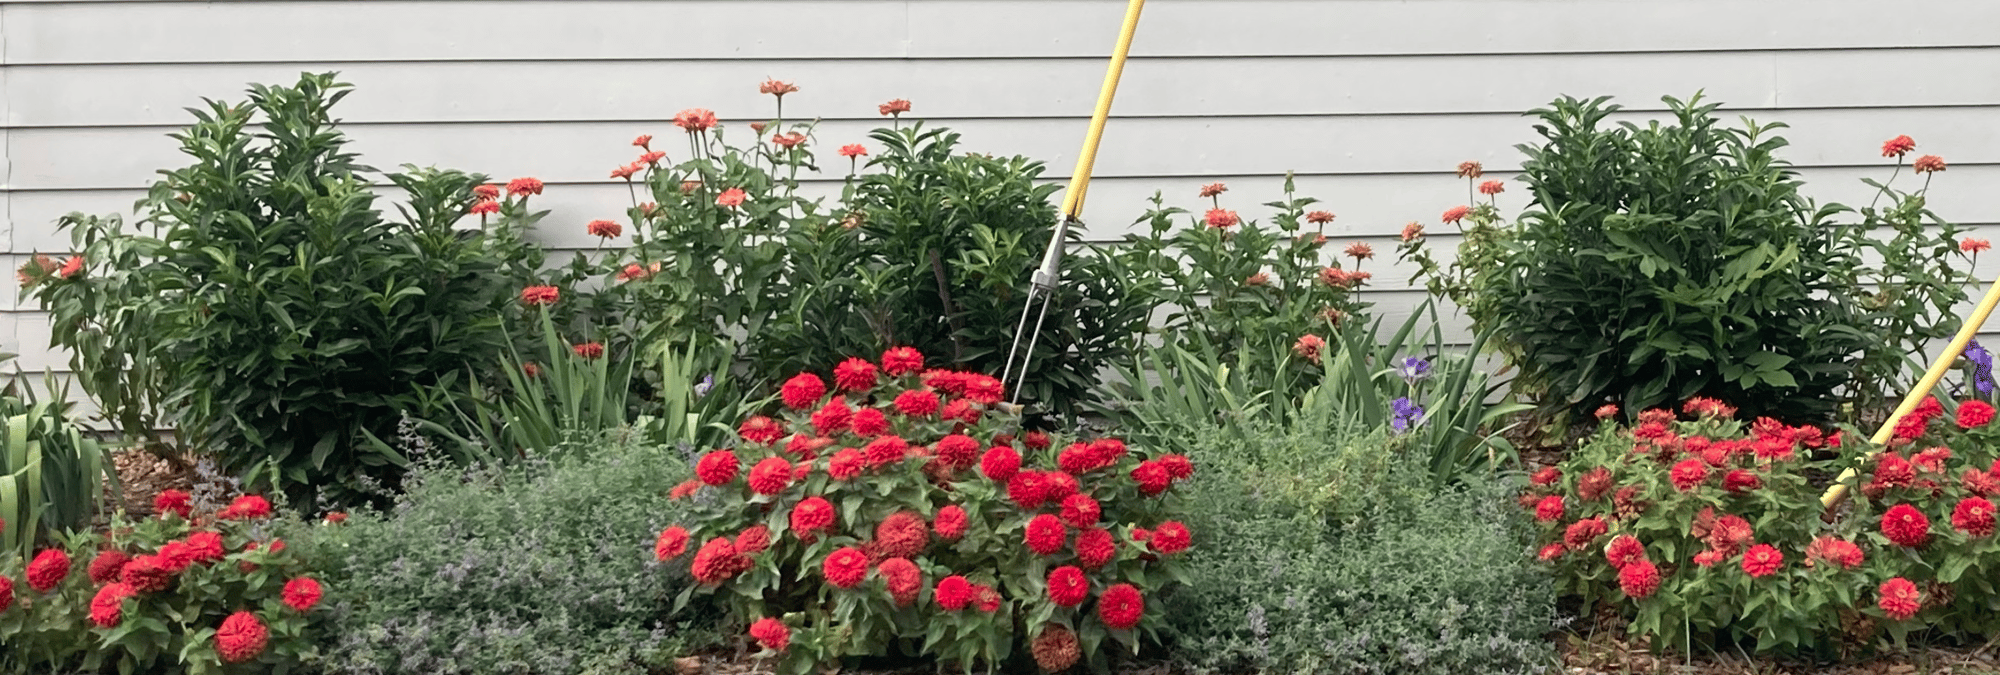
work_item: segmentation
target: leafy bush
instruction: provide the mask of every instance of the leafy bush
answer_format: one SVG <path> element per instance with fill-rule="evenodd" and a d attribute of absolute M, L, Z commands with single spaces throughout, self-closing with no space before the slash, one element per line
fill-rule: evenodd
<path fill-rule="evenodd" d="M 1402 454 L 1385 430 L 1318 408 L 1283 426 L 1257 420 L 1246 438 L 1230 438 L 1198 419 L 1178 426 L 1178 437 L 1190 439 L 1192 458 L 1205 467 L 1190 487 L 1189 498 L 1203 506 L 1192 517 L 1198 531 L 1211 532 L 1187 561 L 1190 586 L 1169 605 L 1175 656 L 1201 672 L 1461 673 L 1466 672 L 1539 672 L 1554 660 L 1543 634 L 1553 626 L 1554 595 L 1529 554 L 1527 520 L 1507 506 L 1504 486 L 1475 476 L 1458 487 L 1432 487 L 1420 458 Z"/>
<path fill-rule="evenodd" d="M 1416 258 L 1433 291 L 1454 297 L 1482 329 L 1492 328 L 1503 352 L 1521 369 L 1516 390 L 1539 393 L 1546 407 L 1580 417 L 1604 402 L 1619 402 L 1635 410 L 1699 395 L 1740 402 L 1746 414 L 1822 422 L 1847 390 L 1867 401 L 1894 387 L 1905 356 L 1956 325 L 1934 320 L 1963 298 L 1948 261 L 1955 230 L 1924 209 L 1922 194 L 1896 194 L 1888 211 L 1865 210 L 1862 224 L 1842 227 L 1833 221 L 1846 207 L 1815 205 L 1802 194 L 1803 185 L 1776 153 L 1786 142 L 1772 133 L 1780 124 L 1724 128 L 1698 96 L 1686 103 L 1667 96 L 1674 123 L 1603 125 L 1617 105 L 1564 98 L 1539 111 L 1542 145 L 1525 146 L 1521 178 L 1531 188 L 1532 205 L 1513 226 L 1504 226 L 1493 203 L 1447 211 L 1445 221 L 1469 227 L 1455 267 L 1441 267 L 1424 253 L 1422 237 L 1407 237 L 1403 255 Z M 1894 226 L 1896 235 L 1885 242 L 1868 234 L 1879 225 Z M 1887 256 L 1879 268 L 1864 262 L 1864 251 Z M 1885 342 L 1897 347 L 1864 358 L 1863 351 Z M 1476 179 L 1474 165 L 1460 173 Z"/>
<path fill-rule="evenodd" d="M 1019 418 L 996 407 L 1002 391 L 996 378 L 968 372 L 923 369 L 923 356 L 904 346 L 885 353 L 880 366 L 854 357 L 837 366 L 833 391 L 815 375 L 802 373 L 784 384 L 784 420 L 755 416 L 741 424 L 742 443 L 701 457 L 694 479 L 675 489 L 696 503 L 684 520 L 660 533 L 654 553 L 663 561 L 691 556 L 690 573 L 698 583 L 681 597 L 712 595 L 786 673 L 805 673 L 845 657 L 879 655 L 931 656 L 963 673 L 1023 661 L 1022 650 L 1047 671 L 1062 671 L 1086 659 L 1095 669 L 1108 666 L 1112 639 L 1134 654 L 1163 619 L 1157 603 L 1177 585 L 1177 556 L 1192 543 L 1169 487 L 1194 471 L 1183 456 L 1142 459 L 1114 438 L 1060 445 L 1042 432 L 1018 433 Z"/>
<path fill-rule="evenodd" d="M 392 511 L 343 513 L 344 522 L 293 526 L 284 534 L 339 595 L 330 597 L 325 670 L 332 675 L 414 673 L 501 675 L 537 673 L 647 673 L 648 667 L 706 640 L 700 615 L 668 616 L 668 606 L 687 575 L 653 565 L 639 548 L 682 508 L 663 491 L 689 473 L 679 454 L 615 435 L 580 447 L 561 447 L 550 457 L 535 456 L 515 467 L 462 469 L 435 463 L 418 465 Z"/>
<path fill-rule="evenodd" d="M 84 528 L 102 505 L 106 479 L 117 481 L 106 450 L 93 438 L 85 435 L 63 414 L 63 406 L 51 401 L 26 400 L 11 394 L 0 395 L 0 557 L 14 553 L 25 556 L 38 541 L 48 540 L 53 534 Z"/>
<path fill-rule="evenodd" d="M 1885 634 L 1899 644 L 1914 631 L 1939 639 L 1987 636 L 2000 627 L 1993 570 L 2000 569 L 2000 542 L 1995 541 L 1993 497 L 2000 496 L 2000 463 L 1996 463 L 1991 405 L 1971 401 L 1958 406 L 1956 424 L 1936 422 L 1949 413 L 1932 398 L 1900 426 L 1892 449 L 1864 461 L 1874 449 L 1844 433 L 1828 437 L 1816 427 L 1788 427 L 1764 417 L 1747 426 L 1733 418 L 1735 410 L 1713 399 L 1694 399 L 1684 407 L 1695 419 L 1682 421 L 1671 410 L 1647 410 L 1634 428 L 1607 422 L 1565 463 L 1537 474 L 1522 501 L 1543 523 L 1541 557 L 1552 565 L 1564 591 L 1631 618 L 1631 631 L 1655 636 L 1655 644 L 1681 648 L 1748 643 L 1758 650 L 1841 652 L 1870 649 Z M 1822 521 L 1821 486 L 1811 479 L 1859 463 L 1857 500 L 1829 522 Z"/>
<path fill-rule="evenodd" d="M 418 394 L 490 366 L 502 346 L 499 316 L 518 290 L 505 272 L 514 243 L 486 236 L 463 236 L 453 227 L 473 203 L 483 176 L 424 168 L 388 177 L 410 195 L 403 222 L 388 221 L 374 206 L 373 169 L 357 164 L 330 112 L 349 90 L 330 74 L 306 75 L 294 87 L 253 86 L 247 104 L 209 103 L 195 124 L 175 136 L 195 164 L 166 172 L 141 203 L 154 236 L 126 231 L 117 218 L 65 217 L 89 263 L 76 273 L 27 276 L 42 307 L 52 312 L 53 341 L 87 363 L 84 387 L 102 402 L 130 406 L 160 405 L 194 446 L 215 454 L 226 470 L 266 481 L 301 497 L 323 488 L 333 499 L 350 499 L 364 479 L 393 479 L 406 461 L 378 439 L 389 436 L 404 413 L 430 418 L 443 412 Z M 142 362 L 133 377 L 157 378 L 138 383 L 112 373 L 128 358 Z M 131 337 L 105 338 L 105 328 L 144 331 Z M 113 413 L 119 419 L 144 420 L 130 410 Z"/>
<path fill-rule="evenodd" d="M 322 594 L 331 591 L 311 575 L 313 569 L 270 531 L 271 505 L 261 497 L 244 495 L 221 510 L 209 510 L 182 492 L 168 491 L 155 500 L 161 517 L 138 522 L 115 517 L 108 532 L 69 536 L 63 546 L 42 549 L 24 566 L 10 556 L 0 564 L 0 644 L 0 669 L 9 672 L 71 672 L 78 667 L 87 671 L 220 673 L 281 671 L 317 660 L 317 626 Z"/>

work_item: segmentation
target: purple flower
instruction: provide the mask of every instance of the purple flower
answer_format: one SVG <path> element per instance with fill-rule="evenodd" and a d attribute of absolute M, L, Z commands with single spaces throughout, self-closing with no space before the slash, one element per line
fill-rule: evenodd
<path fill-rule="evenodd" d="M 1401 377 L 1411 384 L 1428 378 L 1431 370 L 1431 364 L 1426 360 L 1412 355 L 1399 360 L 1396 367 Z"/>
<path fill-rule="evenodd" d="M 1963 353 L 1965 357 L 1973 366 L 1974 375 L 1973 382 L 1975 389 L 1982 395 L 1990 395 L 1995 387 L 1992 371 L 1993 362 L 1992 355 L 1973 339 Z"/>
<path fill-rule="evenodd" d="M 701 382 L 697 383 L 694 387 L 694 392 L 697 397 L 701 397 L 707 395 L 714 385 L 713 375 L 709 374 L 704 376 Z"/>
<path fill-rule="evenodd" d="M 1411 427 L 1421 424 L 1424 411 L 1422 407 L 1417 405 L 1408 397 L 1401 397 L 1391 402 L 1393 416 L 1390 425 L 1398 434 L 1406 433 Z"/>

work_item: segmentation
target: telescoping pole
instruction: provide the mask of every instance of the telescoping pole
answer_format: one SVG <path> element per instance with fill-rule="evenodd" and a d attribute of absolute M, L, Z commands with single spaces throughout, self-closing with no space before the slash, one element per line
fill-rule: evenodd
<path fill-rule="evenodd" d="M 1040 265 L 1033 274 L 1023 311 L 1003 372 L 1002 383 L 1014 380 L 1014 391 L 1010 401 L 1017 405 L 1028 375 L 1034 347 L 1061 277 L 1061 269 L 1066 239 L 1071 225 L 1078 224 L 1100 141 L 1145 0 L 1130 0 L 1086 136 L 1070 181 L 1054 232 Z M 1030 314 L 1036 317 L 1033 330 L 1027 330 Z M 1018 380 L 1014 377 L 1016 360 L 1020 364 Z M 1021 349 L 1024 334 L 1027 341 L 1026 350 Z M 1035 308 L 1038 295 L 1041 302 L 1040 309 Z"/>

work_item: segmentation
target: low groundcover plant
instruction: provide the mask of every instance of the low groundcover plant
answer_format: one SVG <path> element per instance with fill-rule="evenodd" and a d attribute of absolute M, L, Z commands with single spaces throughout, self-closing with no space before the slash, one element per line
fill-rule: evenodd
<path fill-rule="evenodd" d="M 783 673 L 802 673 L 845 656 L 927 654 L 963 671 L 1004 664 L 1020 643 L 1044 670 L 1060 672 L 1086 659 L 1096 668 L 1108 665 L 1106 637 L 1135 652 L 1159 622 L 1157 598 L 1183 579 L 1175 557 L 1190 547 L 1192 537 L 1170 488 L 1194 472 L 1184 456 L 1145 457 L 1114 438 L 1062 445 L 1045 432 L 1020 430 L 1019 417 L 1000 408 L 1001 382 L 978 373 L 925 369 L 923 356 L 907 346 L 885 351 L 879 364 L 853 357 L 835 367 L 832 387 L 814 374 L 800 374 L 782 385 L 783 414 L 745 419 L 736 448 L 711 451 L 696 462 L 696 477 L 674 491 L 695 504 L 688 520 L 662 530 L 654 548 L 658 560 L 687 565 L 698 584 L 681 595 L 713 594 Z"/>

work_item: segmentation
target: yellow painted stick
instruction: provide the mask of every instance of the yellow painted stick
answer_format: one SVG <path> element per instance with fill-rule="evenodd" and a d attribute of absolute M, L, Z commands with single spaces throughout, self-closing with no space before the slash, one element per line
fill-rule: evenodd
<path fill-rule="evenodd" d="M 1065 218 L 1076 218 L 1080 216 L 1100 141 L 1145 0 L 1130 0 L 1088 131 L 1074 169 L 1062 209 Z"/>
<path fill-rule="evenodd" d="M 1936 359 L 1926 374 L 1882 425 L 1870 440 L 1873 445 L 1882 445 L 1889 442 L 1899 421 L 1906 416 L 1931 392 L 1967 346 L 2000 302 L 2000 280 L 1996 280 L 1945 350 Z M 1823 506 L 1830 509 L 1844 498 L 1848 489 L 1846 482 L 1857 475 L 1856 468 L 1850 467 L 1843 471 L 1822 497 Z"/>

